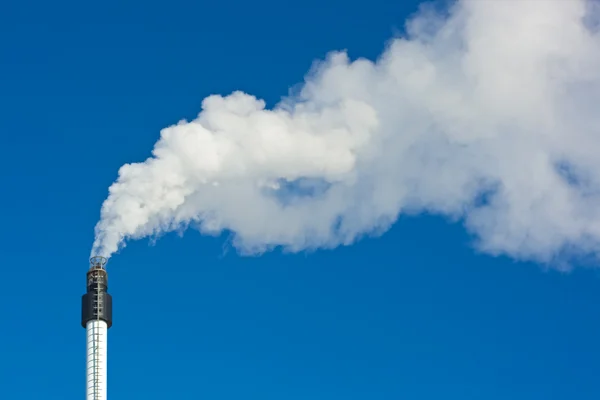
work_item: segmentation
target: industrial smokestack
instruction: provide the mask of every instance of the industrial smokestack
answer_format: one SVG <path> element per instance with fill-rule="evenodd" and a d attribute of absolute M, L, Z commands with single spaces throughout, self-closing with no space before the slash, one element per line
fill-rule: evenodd
<path fill-rule="evenodd" d="M 107 382 L 107 331 L 112 325 L 112 296 L 107 293 L 108 285 L 108 277 L 105 268 L 106 258 L 97 256 L 90 259 L 91 266 L 87 274 L 87 291 L 82 297 L 82 317 L 81 324 L 86 330 L 86 346 L 87 350 L 86 363 L 86 400 L 106 400 Z"/>

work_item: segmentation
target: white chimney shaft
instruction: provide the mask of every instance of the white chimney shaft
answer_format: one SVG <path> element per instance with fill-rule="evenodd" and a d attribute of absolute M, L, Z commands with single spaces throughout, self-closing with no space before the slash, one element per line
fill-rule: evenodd
<path fill-rule="evenodd" d="M 86 400 L 106 400 L 107 380 L 107 332 L 108 328 L 106 322 L 101 320 L 92 320 L 87 323 L 86 329 L 87 345 L 87 358 L 86 367 L 87 381 Z"/>

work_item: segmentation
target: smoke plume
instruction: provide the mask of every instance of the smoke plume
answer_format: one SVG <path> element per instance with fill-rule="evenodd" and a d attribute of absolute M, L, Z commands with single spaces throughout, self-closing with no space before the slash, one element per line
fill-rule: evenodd
<path fill-rule="evenodd" d="M 384 233 L 402 213 L 434 213 L 464 222 L 482 251 L 546 263 L 565 252 L 597 256 L 600 239 L 600 47 L 598 3 L 582 0 L 546 0 L 495 1 L 463 0 L 441 13 L 425 6 L 406 23 L 406 35 L 392 40 L 377 61 L 350 60 L 344 52 L 333 52 L 309 72 L 301 89 L 269 110 L 263 101 L 243 92 L 205 97 L 198 118 L 163 129 L 150 158 L 144 162 L 123 165 L 103 205 L 92 253 L 109 257 L 126 241 L 194 226 L 207 235 L 230 230 L 233 244 L 241 254 L 255 254 L 280 246 L 290 251 L 348 245 L 362 236 Z"/>

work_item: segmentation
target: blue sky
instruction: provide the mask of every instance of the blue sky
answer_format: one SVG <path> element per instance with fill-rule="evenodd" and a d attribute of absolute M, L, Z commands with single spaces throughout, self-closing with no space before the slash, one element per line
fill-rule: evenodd
<path fill-rule="evenodd" d="M 147 240 L 133 242 L 110 261 L 110 290 L 114 299 L 114 324 L 109 333 L 109 399 L 260 399 L 264 400 L 403 399 L 595 399 L 599 398 L 600 342 L 598 271 L 581 267 L 568 274 L 475 252 L 463 228 L 435 216 L 403 217 L 385 236 L 329 251 L 292 255 L 275 252 L 243 259 L 226 247 L 226 237 L 207 238 L 192 230 L 181 237 L 171 233 L 150 247 Z M 279 1 L 233 2 L 152 2 L 27 2 L 5 6 L 0 15 L 0 119 L 3 228 L 0 232 L 2 271 L 0 349 L 0 390 L 3 399 L 80 399 L 84 397 L 85 334 L 80 324 L 80 297 L 84 292 L 87 260 L 100 207 L 121 164 L 146 159 L 162 128 L 183 118 L 194 118 L 205 96 L 241 89 L 275 103 L 308 71 L 312 61 L 335 49 L 348 49 L 351 56 L 376 57 L 419 3 L 399 2 L 305 1 L 292 6 Z"/>

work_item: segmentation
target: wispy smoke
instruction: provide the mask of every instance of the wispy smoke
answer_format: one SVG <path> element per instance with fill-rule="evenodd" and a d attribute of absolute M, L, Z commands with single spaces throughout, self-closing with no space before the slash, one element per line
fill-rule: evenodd
<path fill-rule="evenodd" d="M 234 234 L 233 244 L 241 253 L 259 253 L 280 245 L 291 251 L 348 245 L 363 235 L 382 233 L 403 213 L 436 213 L 462 221 L 479 240 L 481 250 L 546 263 L 565 251 L 597 255 L 600 236 L 600 37 L 597 30 L 599 14 L 595 3 L 582 0 L 543 0 L 498 1 L 464 0 L 443 16 L 426 7 L 407 23 L 407 37 L 395 39 L 376 62 L 361 59 L 351 62 L 344 52 L 333 53 L 310 72 L 301 91 L 268 111 L 263 101 L 242 92 L 205 98 L 199 118 L 163 129 L 151 157 L 142 163 L 123 165 L 102 209 L 92 253 L 109 256 L 128 240 L 193 226 L 210 235 L 229 230 Z"/>

